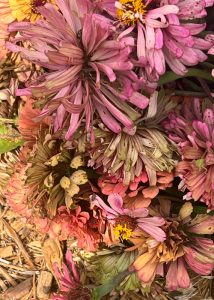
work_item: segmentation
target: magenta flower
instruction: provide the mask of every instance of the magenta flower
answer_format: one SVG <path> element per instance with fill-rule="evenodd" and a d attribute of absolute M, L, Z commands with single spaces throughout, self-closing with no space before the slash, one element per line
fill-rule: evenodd
<path fill-rule="evenodd" d="M 164 122 L 170 138 L 178 144 L 182 159 L 178 164 L 176 170 L 178 176 L 182 179 L 179 187 L 183 192 L 186 188 L 190 191 L 186 194 L 185 199 L 194 199 L 195 201 L 199 200 L 207 204 L 210 209 L 214 209 L 214 183 L 213 179 L 214 169 L 214 142 L 213 138 L 214 134 L 214 106 L 206 100 L 193 99 L 193 105 L 189 98 L 188 102 L 184 103 L 179 115 L 172 113 L 169 116 L 169 120 Z"/>
<path fill-rule="evenodd" d="M 85 287 L 80 283 L 80 279 L 76 268 L 72 258 L 72 254 L 71 251 L 67 250 L 66 255 L 66 265 L 64 262 L 62 265 L 62 272 L 56 262 L 53 266 L 56 276 L 59 282 L 60 288 L 60 289 L 59 293 L 55 294 L 51 297 L 51 300 L 77 300 L 75 299 L 84 300 L 90 300 L 91 298 L 89 289 Z"/>
<path fill-rule="evenodd" d="M 115 18 L 119 19 L 124 29 L 121 34 L 121 36 L 131 33 L 136 36 L 135 43 L 137 50 L 137 60 L 133 60 L 136 66 L 142 67 L 142 76 L 151 82 L 157 81 L 160 75 L 164 74 L 166 69 L 166 63 L 176 74 L 183 75 L 187 72 L 186 66 L 193 66 L 207 59 L 207 56 L 201 51 L 210 48 L 210 42 L 195 36 L 206 28 L 206 23 L 190 23 L 189 20 L 200 19 L 207 15 L 205 8 L 213 5 L 213 0 L 208 1 L 200 0 L 196 2 L 193 0 L 159 0 L 155 1 L 149 0 L 142 1 L 136 0 L 123 0 L 115 1 L 103 0 L 101 1 L 97 0 L 97 6 L 105 10 Z"/>
<path fill-rule="evenodd" d="M 142 230 L 153 237 L 158 241 L 164 241 L 166 236 L 164 232 L 160 227 L 160 226 L 164 225 L 165 221 L 162 217 L 150 217 L 148 209 L 144 208 L 145 207 L 134 209 L 129 209 L 124 207 L 123 201 L 122 197 L 118 194 L 112 194 L 108 196 L 108 203 L 110 206 L 104 203 L 104 202 L 99 196 L 95 195 L 95 197 L 91 204 L 92 205 L 92 209 L 99 208 L 101 209 L 102 213 L 113 227 L 114 235 L 115 233 L 116 238 L 128 239 L 132 236 L 133 232 L 137 230 L 137 231 Z"/>
<path fill-rule="evenodd" d="M 7 42 L 7 48 L 14 52 L 20 52 L 23 57 L 49 70 L 49 72 L 41 76 L 28 88 L 17 92 L 18 95 L 31 94 L 36 98 L 49 97 L 44 103 L 40 116 L 42 118 L 48 115 L 55 115 L 54 132 L 62 128 L 66 128 L 65 138 L 70 139 L 84 118 L 87 132 L 92 131 L 92 126 L 94 111 L 97 111 L 104 124 L 111 130 L 117 133 L 121 131 L 121 125 L 131 130 L 134 121 L 140 114 L 136 112 L 125 102 L 129 101 L 140 108 L 145 106 L 145 97 L 138 92 L 131 97 L 134 90 L 139 88 L 138 79 L 132 70 L 133 65 L 128 58 L 134 41 L 131 37 L 116 37 L 115 29 L 107 18 L 92 12 L 93 6 L 90 1 L 81 0 L 69 1 L 56 0 L 59 10 L 58 12 L 50 3 L 38 9 L 44 18 L 33 24 L 26 22 L 13 23 L 9 26 L 10 31 L 20 31 L 20 37 L 14 40 L 15 43 L 19 41 L 29 41 L 31 46 L 29 49 Z M 116 87 L 120 87 L 121 93 L 116 92 L 113 83 Z M 130 116 L 126 111 L 132 111 Z"/>

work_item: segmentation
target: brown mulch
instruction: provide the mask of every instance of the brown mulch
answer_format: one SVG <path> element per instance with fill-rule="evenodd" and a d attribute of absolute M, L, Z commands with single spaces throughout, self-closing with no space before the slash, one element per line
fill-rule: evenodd
<path fill-rule="evenodd" d="M 9 300 L 25 300 L 29 299 L 33 300 L 42 299 L 49 299 L 53 281 L 56 283 L 52 274 L 52 263 L 55 262 L 61 263 L 62 259 L 62 254 L 59 242 L 56 240 L 45 239 L 45 236 L 38 233 L 33 226 L 24 222 L 18 215 L 13 212 L 6 206 L 0 202 L 0 299 Z"/>

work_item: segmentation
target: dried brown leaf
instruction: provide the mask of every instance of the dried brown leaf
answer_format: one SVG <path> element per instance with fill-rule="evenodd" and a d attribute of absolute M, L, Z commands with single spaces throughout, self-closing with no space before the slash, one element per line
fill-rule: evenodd
<path fill-rule="evenodd" d="M 56 239 L 47 239 L 44 243 L 42 248 L 44 256 L 47 266 L 51 272 L 55 275 L 52 266 L 55 262 L 56 263 L 60 266 L 61 266 L 63 258 L 62 250 L 61 249 L 60 242 Z"/>

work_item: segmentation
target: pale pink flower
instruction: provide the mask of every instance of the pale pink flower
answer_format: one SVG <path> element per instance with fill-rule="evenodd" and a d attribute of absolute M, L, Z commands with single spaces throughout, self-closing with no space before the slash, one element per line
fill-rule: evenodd
<path fill-rule="evenodd" d="M 124 0 L 114 1 L 104 0 L 98 1 L 97 7 L 105 10 L 115 18 L 118 18 L 124 28 L 121 34 L 123 36 L 132 33 L 135 37 L 135 44 L 137 48 L 137 60 L 133 59 L 135 65 L 141 67 L 143 79 L 152 82 L 157 81 L 160 75 L 164 74 L 166 70 L 166 63 L 176 74 L 183 75 L 187 72 L 186 66 L 193 66 L 207 59 L 207 57 L 202 50 L 210 49 L 210 42 L 195 36 L 205 29 L 206 23 L 188 22 L 190 20 L 203 18 L 206 14 L 205 8 L 213 5 L 213 0 L 209 1 L 200 0 L 196 2 L 192 0 L 160 0 L 154 1 L 150 0 L 140 1 L 122 1 Z"/>
<path fill-rule="evenodd" d="M 109 205 L 105 204 L 105 203 L 99 196 L 95 195 L 91 197 L 92 202 L 90 207 L 96 211 L 98 208 L 102 210 L 102 215 L 105 216 L 107 221 L 113 226 L 113 230 L 117 238 L 119 238 L 121 233 L 121 239 L 128 239 L 132 236 L 133 232 L 137 230 L 137 231 L 142 230 L 153 237 L 158 241 L 165 241 L 165 235 L 164 231 L 160 228 L 165 222 L 162 217 L 150 217 L 148 209 L 141 207 L 143 208 L 130 209 L 125 207 L 123 202 L 123 198 L 118 194 L 110 194 L 107 201 Z"/>
<path fill-rule="evenodd" d="M 196 98 L 192 101 L 188 101 L 184 103 L 179 114 L 171 113 L 168 120 L 164 122 L 166 130 L 168 131 L 170 139 L 177 143 L 182 156 L 182 160 L 178 164 L 176 168 L 176 173 L 182 180 L 179 187 L 184 192 L 186 188 L 190 191 L 183 197 L 188 200 L 190 199 L 199 200 L 207 204 L 210 210 L 214 208 L 214 184 L 213 180 L 214 168 L 214 142 L 213 138 L 214 130 L 214 108 L 213 104 L 206 100 L 201 100 Z"/>
<path fill-rule="evenodd" d="M 214 34 L 209 34 L 207 35 L 206 35 L 205 39 L 210 42 L 212 46 L 211 47 L 208 51 L 208 54 L 213 55 L 214 55 Z M 212 69 L 212 73 L 211 73 L 214 78 L 214 69 Z"/>

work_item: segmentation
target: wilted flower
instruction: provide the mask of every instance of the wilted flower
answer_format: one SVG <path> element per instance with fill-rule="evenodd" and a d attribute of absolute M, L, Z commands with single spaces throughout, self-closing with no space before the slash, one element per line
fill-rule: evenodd
<path fill-rule="evenodd" d="M 32 215 L 32 210 L 29 208 L 28 203 L 29 199 L 33 198 L 34 192 L 34 187 L 25 185 L 26 176 L 25 172 L 26 170 L 26 166 L 23 162 L 19 161 L 14 165 L 13 169 L 13 173 L 7 182 L 7 184 L 4 189 L 3 192 L 4 196 L 6 199 L 7 203 L 11 208 L 14 212 L 18 213 L 21 217 L 29 219 Z"/>
<path fill-rule="evenodd" d="M 179 187 L 182 190 L 188 189 L 190 192 L 185 197 L 185 199 L 189 199 L 193 198 L 195 201 L 199 200 L 204 202 L 208 205 L 210 210 L 214 208 L 214 187 L 213 183 L 214 159 L 213 153 L 214 147 L 213 141 L 214 123 L 214 106 L 207 100 L 202 100 L 195 98 L 192 103 L 185 102 L 179 114 L 171 113 L 169 116 L 169 120 L 164 121 L 165 127 L 169 133 L 169 137 L 178 144 L 180 152 L 182 156 L 182 161 L 179 162 L 176 170 L 178 175 L 182 180 L 182 181 Z"/>
<path fill-rule="evenodd" d="M 62 263 L 62 270 L 60 270 L 60 267 L 55 263 L 53 266 L 54 271 L 56 276 L 59 281 L 59 291 L 57 294 L 53 294 L 50 299 L 53 300 L 90 300 L 91 298 L 91 294 L 89 289 L 81 284 L 79 275 L 73 260 L 71 251 L 67 250 L 66 255 L 66 263 Z"/>
<path fill-rule="evenodd" d="M 136 231 L 142 230 L 153 237 L 158 241 L 164 241 L 165 237 L 164 231 L 160 228 L 165 222 L 162 217 L 150 217 L 148 209 L 143 207 L 134 209 L 125 207 L 123 201 L 122 197 L 118 194 L 112 194 L 108 196 L 109 207 L 99 196 L 95 195 L 93 200 L 93 195 L 92 198 L 91 207 L 95 212 L 95 216 L 97 210 L 101 209 L 101 214 L 104 220 L 105 218 L 113 230 L 115 241 L 120 239 L 125 240 L 129 240 Z"/>
<path fill-rule="evenodd" d="M 98 112 L 104 124 L 114 132 L 121 132 L 121 124 L 129 129 L 133 128 L 133 121 L 141 115 L 128 107 L 127 100 L 141 108 L 145 97 L 136 92 L 132 98 L 132 92 L 137 84 L 137 77 L 132 70 L 133 65 L 129 60 L 129 56 L 133 42 L 132 38 L 114 37 L 114 28 L 108 19 L 91 11 L 92 8 L 89 1 L 76 0 L 69 2 L 57 1 L 60 11 L 56 10 L 52 5 L 48 4 L 37 9 L 46 20 L 40 20 L 33 24 L 27 22 L 10 24 L 10 31 L 18 30 L 21 36 L 19 40 L 30 40 L 30 49 L 21 47 L 7 41 L 7 48 L 14 52 L 21 52 L 22 57 L 52 71 L 42 75 L 28 89 L 18 91 L 18 95 L 31 94 L 38 98 L 45 96 L 54 96 L 43 101 L 43 109 L 40 117 L 55 114 L 54 130 L 56 131 L 67 126 L 66 139 L 70 139 L 80 124 L 82 119 L 85 118 L 86 130 L 91 133 L 94 110 Z M 120 96 L 113 87 L 109 85 L 113 81 L 117 90 L 122 86 L 129 87 L 129 92 L 127 96 Z"/>
<path fill-rule="evenodd" d="M 88 212 L 82 211 L 80 206 L 77 206 L 76 209 L 70 210 L 65 207 L 66 206 L 61 206 L 57 211 L 57 213 L 52 219 L 48 218 L 39 218 L 35 220 L 35 223 L 38 227 L 43 233 L 48 233 L 51 238 L 59 238 L 59 240 L 66 240 L 70 237 L 76 239 L 78 243 L 78 247 L 79 247 L 88 251 L 95 251 L 100 241 L 100 236 L 98 233 L 98 231 L 90 226 L 90 216 Z"/>
<path fill-rule="evenodd" d="M 146 75 L 152 81 L 156 81 L 160 75 L 164 74 L 165 70 L 165 61 L 173 71 L 178 74 L 183 75 L 187 72 L 186 66 L 192 66 L 204 61 L 208 57 L 200 50 L 209 49 L 210 43 L 202 39 L 194 36 L 204 30 L 206 24 L 201 22 L 199 23 L 196 22 L 192 23 L 192 20 L 203 18 L 206 14 L 205 7 L 213 5 L 213 1 L 207 1 L 199 0 L 197 3 L 190 0 L 178 0 L 174 1 L 168 0 L 159 0 L 155 1 L 149 0 L 145 1 L 139 0 L 126 0 L 112 1 L 106 0 L 98 1 L 98 7 L 105 10 L 120 21 L 123 28 L 122 35 L 128 34 L 131 32 L 136 36 L 135 43 L 137 47 L 137 58 L 136 65 L 141 66 L 145 69 Z"/>
<path fill-rule="evenodd" d="M 140 191 L 142 192 L 141 199 L 144 200 L 153 199 L 158 194 L 160 190 L 164 190 L 167 188 L 172 186 L 172 182 L 174 178 L 173 172 L 169 173 L 170 172 L 156 172 L 157 179 L 156 184 L 157 185 L 149 186 L 149 181 L 148 176 L 145 170 L 143 170 L 140 176 L 135 177 L 135 179 L 127 185 L 123 183 L 121 178 L 117 178 L 106 174 L 99 177 L 98 184 L 101 190 L 104 195 L 109 195 L 113 193 L 118 193 L 123 197 L 127 195 L 130 197 L 136 197 Z"/>
<path fill-rule="evenodd" d="M 5 79 L 4 73 L 6 73 L 7 72 L 3 72 L 0 74 L 0 78 L 2 74 L 2 76 L 1 80 L 5 80 L 5 82 L 0 83 L 0 87 L 2 85 L 4 88 L 4 85 L 8 87 L 6 88 L 0 89 L 0 117 L 6 118 L 10 118 L 9 119 L 14 117 L 14 106 L 16 98 L 15 97 L 15 90 L 17 87 L 17 80 L 13 79 L 13 78 L 7 81 L 7 75 Z"/>
<path fill-rule="evenodd" d="M 133 130 L 124 130 L 117 134 L 109 131 L 100 124 L 98 128 L 94 129 L 95 138 L 95 142 L 92 148 L 88 150 L 90 155 L 90 159 L 88 165 L 96 169 L 101 173 L 108 176 L 113 177 L 118 181 L 128 186 L 132 186 L 135 191 L 138 187 L 137 182 L 148 182 L 150 187 L 154 188 L 158 191 L 157 184 L 158 186 L 157 179 L 162 172 L 171 173 L 177 163 L 176 156 L 176 147 L 170 141 L 161 128 L 160 123 L 165 117 L 168 111 L 174 107 L 174 103 L 165 95 L 161 91 L 159 94 L 156 92 L 151 95 L 148 108 L 142 114 L 142 119 L 137 121 Z M 81 145 L 82 141 L 81 138 L 79 144 Z"/>
<path fill-rule="evenodd" d="M 0 155 L 0 196 L 4 196 L 3 193 L 3 189 L 6 187 L 7 183 L 14 171 L 14 167 L 19 160 L 17 153 L 9 152 Z"/>
<path fill-rule="evenodd" d="M 43 130 L 43 132 L 40 131 L 37 143 L 36 144 L 27 161 L 28 163 L 28 167 L 26 171 L 27 176 L 26 181 L 26 185 L 36 185 L 38 190 L 38 196 L 47 194 L 48 202 L 46 198 L 44 204 L 41 197 L 41 203 L 50 215 L 55 216 L 58 205 L 65 203 L 69 208 L 73 202 L 73 196 L 79 193 L 80 189 L 80 186 L 86 184 L 88 180 L 85 171 L 78 169 L 74 169 L 70 166 L 75 156 L 74 150 L 65 150 L 59 140 L 52 139 L 51 134 L 47 130 Z"/>
<path fill-rule="evenodd" d="M 155 216 L 159 211 L 167 223 L 161 228 L 165 228 L 166 236 L 166 240 L 161 243 L 141 235 L 140 234 L 130 240 L 136 245 L 129 250 L 137 248 L 141 253 L 133 264 L 133 267 L 137 272 L 139 279 L 144 283 L 150 284 L 154 279 L 156 275 L 166 276 L 166 286 L 168 290 L 176 290 L 180 288 L 188 288 L 191 284 L 187 269 L 187 266 L 196 273 L 202 275 L 207 275 L 211 273 L 214 266 L 213 262 L 214 254 L 214 245 L 211 239 L 197 236 L 192 236 L 192 232 L 201 235 L 207 234 L 210 235 L 214 233 L 214 220 L 213 216 L 205 215 L 198 215 L 192 220 L 190 216 L 193 209 L 191 203 L 185 203 L 177 216 L 170 212 L 170 201 L 165 199 L 160 201 L 160 206 L 154 209 Z"/>
<path fill-rule="evenodd" d="M 210 42 L 212 46 L 211 47 L 208 51 L 208 54 L 213 55 L 214 55 L 214 34 L 209 34 L 207 35 L 206 35 L 205 39 Z M 214 78 L 214 69 L 212 69 L 212 75 Z"/>
<path fill-rule="evenodd" d="M 35 118 L 39 115 L 40 111 L 39 109 L 33 108 L 33 99 L 32 99 L 28 97 L 26 99 L 22 99 L 24 103 L 22 108 L 20 109 L 18 121 L 18 127 L 20 132 L 22 136 L 25 141 L 25 145 L 32 148 L 36 142 L 38 138 L 40 131 L 47 130 L 49 124 L 50 126 L 51 122 L 51 119 L 48 120 L 47 118 L 43 120 L 44 121 L 39 123 L 34 121 Z"/>

